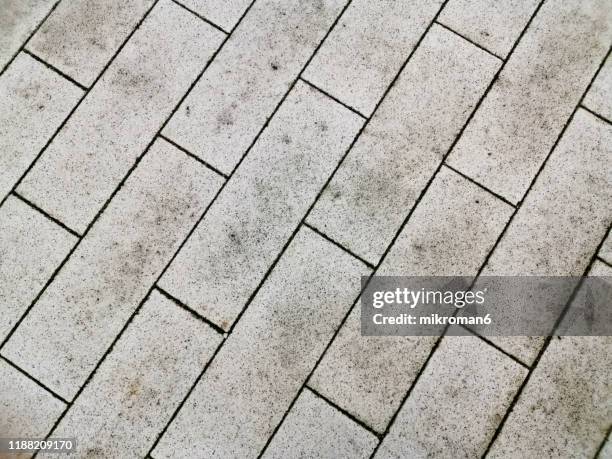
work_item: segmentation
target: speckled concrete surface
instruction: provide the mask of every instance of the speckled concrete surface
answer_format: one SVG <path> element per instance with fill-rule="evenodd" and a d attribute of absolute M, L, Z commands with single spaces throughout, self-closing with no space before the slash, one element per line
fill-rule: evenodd
<path fill-rule="evenodd" d="M 428 457 L 573 458 L 612 457 L 612 343 L 609 337 L 362 337 L 360 330 L 361 275 L 612 275 L 612 0 L 128 0 L 0 0 L 0 438 L 76 438 L 75 458 L 201 458 L 411 458 Z"/>

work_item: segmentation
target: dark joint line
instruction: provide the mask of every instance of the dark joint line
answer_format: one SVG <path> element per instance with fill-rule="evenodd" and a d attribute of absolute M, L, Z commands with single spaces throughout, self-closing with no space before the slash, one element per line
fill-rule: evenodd
<path fill-rule="evenodd" d="M 356 109 L 345 103 L 341 101 L 337 98 L 329 93 L 325 91 L 311 82 L 307 80 L 302 76 L 300 76 L 299 79 L 317 91 L 321 93 L 334 101 L 339 104 L 366 120 L 369 118 L 361 113 Z"/>
<path fill-rule="evenodd" d="M 12 191 L 13 195 L 45 217 L 65 230 L 74 236 L 80 239 L 82 236 L 77 232 L 66 225 L 56 218 L 52 216 L 32 202 L 18 193 L 17 191 Z"/>
<path fill-rule="evenodd" d="M 468 38 L 464 35 L 458 32 L 446 25 L 436 20 L 435 23 L 466 41 L 490 55 L 498 59 L 504 63 L 505 59 L 472 40 Z"/>
<path fill-rule="evenodd" d="M 83 85 L 65 73 L 48 63 L 26 48 L 24 48 L 22 52 L 28 55 L 54 72 L 63 78 L 67 80 L 84 91 L 88 91 L 90 89 Z"/>
<path fill-rule="evenodd" d="M 312 225 L 307 222 L 305 222 L 302 224 L 314 232 L 339 248 L 345 252 L 358 260 L 364 264 L 371 269 L 375 269 L 374 265 L 364 259 L 339 243 Z"/>

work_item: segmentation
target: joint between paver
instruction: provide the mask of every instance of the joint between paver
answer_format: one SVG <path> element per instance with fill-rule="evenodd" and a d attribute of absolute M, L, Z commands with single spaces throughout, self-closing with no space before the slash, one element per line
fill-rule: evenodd
<path fill-rule="evenodd" d="M 597 259 L 600 262 L 606 265 L 611 268 L 612 268 L 612 264 L 607 261 L 601 257 L 598 256 Z"/>
<path fill-rule="evenodd" d="M 304 225 L 322 237 L 342 250 L 358 260 L 364 264 L 371 269 L 374 269 L 374 265 L 361 257 L 357 255 L 350 250 L 334 240 L 322 231 L 317 228 L 308 222 L 304 221 Z"/>
<path fill-rule="evenodd" d="M 436 19 L 435 23 L 440 26 L 454 34 L 478 48 L 492 56 L 503 62 L 505 62 L 506 59 L 503 58 L 479 44 L 470 39 L 441 22 Z"/>
<path fill-rule="evenodd" d="M 508 357 L 520 365 L 527 369 L 530 369 L 530 366 L 523 362 L 519 359 L 513 355 L 509 353 L 485 337 L 479 334 L 472 330 L 467 326 L 460 324 L 459 326 L 480 339 L 487 344 Z"/>
<path fill-rule="evenodd" d="M 169 143 L 190 157 L 194 159 L 203 165 L 217 174 L 227 179 L 230 177 L 228 175 L 220 171 L 197 156 L 190 152 L 186 149 L 174 141 L 165 136 L 160 132 L 157 137 L 158 137 Z"/>
<path fill-rule="evenodd" d="M 32 376 L 27 372 L 17 365 L 3 355 L 0 355 L 0 358 L 16 370 L 18 371 L 29 379 L 34 382 L 40 387 L 50 394 L 55 398 L 67 405 L 69 405 L 69 402 L 59 395 L 42 383 Z"/>
<path fill-rule="evenodd" d="M 468 181 L 474 184 L 483 190 L 510 206 L 516 208 L 517 206 L 506 199 L 502 196 L 494 192 L 485 186 L 463 173 L 446 163 L 446 161 L 442 164 L 444 166 Z"/>
<path fill-rule="evenodd" d="M 78 87 L 84 91 L 88 91 L 90 89 L 83 85 L 74 79 L 52 65 L 48 63 L 38 56 L 31 51 L 24 47 L 23 52 L 42 64 L 54 72 L 74 85 Z"/>
<path fill-rule="evenodd" d="M 210 327 L 216 332 L 224 337 L 228 335 L 224 330 L 217 325 L 207 319 L 189 307 L 173 296 L 156 284 L 154 287 L 155 290 L 181 308 L 184 309 L 196 318 L 201 321 L 205 323 Z"/>
<path fill-rule="evenodd" d="M 359 116 L 365 120 L 370 119 L 356 109 L 347 104 L 325 91 L 306 79 L 302 76 L 299 77 L 299 79 L 317 91 L 341 105 Z"/>
<path fill-rule="evenodd" d="M 182 8 L 208 24 L 226 35 L 229 35 L 230 33 L 211 21 L 184 5 L 177 0 L 170 0 L 178 6 Z"/>
<path fill-rule="evenodd" d="M 612 121 L 608 119 L 602 115 L 591 109 L 586 106 L 581 102 L 578 107 L 588 112 L 602 121 L 603 121 L 608 124 L 612 125 Z"/>
<path fill-rule="evenodd" d="M 323 395 L 320 392 L 313 388 L 307 383 L 304 387 L 300 392 L 300 393 L 305 389 L 307 389 L 330 406 L 344 415 L 350 419 L 354 422 L 362 427 L 377 437 L 380 442 L 382 434 L 378 432 L 373 428 L 367 425 L 367 424 L 360 420 L 349 412 L 340 407 Z"/>
<path fill-rule="evenodd" d="M 21 195 L 16 191 L 11 191 L 14 196 L 22 201 L 30 207 L 35 210 L 46 218 L 59 226 L 74 236 L 80 239 L 82 236 L 76 231 L 72 229 L 58 219 L 52 216 L 42 209 Z"/>

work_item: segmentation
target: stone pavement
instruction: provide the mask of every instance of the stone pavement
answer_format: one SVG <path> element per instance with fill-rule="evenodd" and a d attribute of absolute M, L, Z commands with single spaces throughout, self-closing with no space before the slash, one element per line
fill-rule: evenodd
<path fill-rule="evenodd" d="M 612 275 L 612 0 L 0 0 L 0 438 L 77 438 L 77 457 L 230 458 L 483 457 L 612 457 L 612 337 L 521 338 L 441 337 L 362 337 L 358 313 L 361 275 Z"/>

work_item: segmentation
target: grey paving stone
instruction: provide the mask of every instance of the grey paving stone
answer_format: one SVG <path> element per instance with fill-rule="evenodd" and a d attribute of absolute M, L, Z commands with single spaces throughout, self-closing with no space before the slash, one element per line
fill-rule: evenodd
<path fill-rule="evenodd" d="M 605 438 L 612 418 L 612 390 L 609 377 L 612 366 L 611 337 L 562 337 L 552 339 L 492 447 L 488 457 L 495 458 L 518 457 L 562 457 L 591 458 Z"/>
<path fill-rule="evenodd" d="M 443 166 L 378 270 L 379 275 L 431 276 L 436 275 L 475 275 L 511 215 L 511 207 Z M 309 381 L 311 387 L 379 432 L 383 432 L 436 342 L 437 337 L 361 337 L 360 320 L 360 305 L 357 304 Z"/>
<path fill-rule="evenodd" d="M 357 260 L 307 228 L 302 228 L 285 253 L 189 397 L 153 452 L 155 459 L 170 457 L 255 457 L 263 447 L 299 390 L 359 291 L 360 275 L 367 275 L 369 270 Z"/>
<path fill-rule="evenodd" d="M 221 180 L 215 173 L 165 142 L 159 140 L 149 151 L 50 285 L 4 347 L 3 354 L 66 399 L 72 399 L 130 316 L 144 298 L 149 289 L 189 232 L 219 187 Z"/>
<path fill-rule="evenodd" d="M 599 456 L 597 456 L 597 459 L 612 459 L 612 439 L 609 435 L 599 454 Z"/>
<path fill-rule="evenodd" d="M 301 393 L 262 457 L 266 459 L 278 458 L 283 459 L 290 453 L 292 457 L 309 458 L 350 459 L 369 458 L 378 442 L 377 437 L 347 417 L 306 388 Z"/>
<path fill-rule="evenodd" d="M 161 0 L 132 37 L 26 177 L 19 188 L 20 193 L 49 213 L 79 233 L 83 232 L 154 136 L 222 40 L 223 34 L 169 0 Z"/>
<path fill-rule="evenodd" d="M 180 0 L 180 3 L 207 19 L 227 32 L 231 31 L 253 0 Z"/>
<path fill-rule="evenodd" d="M 4 340 L 11 330 L 76 242 L 77 238 L 69 233 L 17 198 L 10 196 L 0 208 L 0 303 L 2 307 L 0 318 L 0 343 Z"/>
<path fill-rule="evenodd" d="M 189 240 L 161 279 L 160 286 L 183 302 L 226 330 L 230 327 L 278 254 L 303 217 L 362 125 L 363 120 L 353 113 L 304 83 L 298 82 L 254 147 L 219 196 Z"/>
<path fill-rule="evenodd" d="M 612 39 L 612 0 L 554 0 L 545 2 L 526 33 L 449 157 L 449 164 L 515 204 L 522 199 L 530 184 L 605 56 Z"/>
<path fill-rule="evenodd" d="M 154 2 L 154 0 L 106 0 L 101 2 L 88 0 L 73 0 L 66 2 L 61 2 L 28 43 L 27 49 L 85 86 L 91 85 L 120 46 Z"/>
<path fill-rule="evenodd" d="M 2 32 L 0 35 L 0 71 L 2 70 L 28 38 L 31 34 L 50 11 L 57 0 L 0 0 L 0 10 L 2 13 L 0 16 L 0 29 Z"/>
<path fill-rule="evenodd" d="M 373 2 L 368 0 L 355 0 L 350 5 L 315 56 L 304 73 L 305 78 L 335 97 L 366 115 L 370 115 L 406 59 L 438 11 L 443 2 L 441 0 L 429 1 L 410 0 L 406 1 L 382 0 Z"/>
<path fill-rule="evenodd" d="M 421 192 L 439 164 L 498 68 L 500 61 L 439 26 L 433 26 L 403 71 L 400 77 L 344 161 L 308 218 L 309 222 L 335 240 L 372 263 L 379 260 Z"/>
<path fill-rule="evenodd" d="M 500 57 L 505 58 L 525 27 L 540 1 L 536 0 L 507 0 L 502 2 L 494 0 L 450 0 L 445 6 L 439 18 L 440 22 Z"/>
<path fill-rule="evenodd" d="M 4 198 L 27 169 L 52 135 L 64 120 L 82 95 L 83 91 L 25 53 L 20 53 L 0 78 L 0 152 L 0 201 Z"/>
<path fill-rule="evenodd" d="M 599 256 L 604 260 L 610 264 L 612 264 L 612 232 L 610 232 L 607 237 L 604 243 L 599 252 Z"/>
<path fill-rule="evenodd" d="M 612 57 L 608 56 L 606 62 L 594 81 L 584 100 L 584 105 L 595 112 L 609 120 L 612 120 Z"/>
<path fill-rule="evenodd" d="M 527 373 L 528 370 L 475 336 L 454 336 L 444 338 L 400 411 L 395 421 L 376 454 L 375 458 L 432 457 L 449 458 L 464 457 L 481 457 L 501 420 Z"/>
<path fill-rule="evenodd" d="M 165 135 L 205 161 L 225 173 L 231 172 L 283 97 L 341 10 L 346 0 L 259 0 L 254 4 L 196 86 L 190 93 L 163 131 Z"/>
<path fill-rule="evenodd" d="M 584 110 L 579 109 L 522 205 L 492 255 L 481 275 L 511 276 L 515 275 L 582 276 L 600 241 L 605 237 L 612 213 L 612 190 L 610 186 L 610 172 L 612 168 L 612 127 Z M 527 364 L 534 360 L 543 342 L 543 338 L 490 337 L 492 340 Z"/>
<path fill-rule="evenodd" d="M 154 290 L 134 320 L 127 328 L 91 380 L 53 433 L 53 437 L 67 437 L 76 436 L 78 440 L 78 457 L 88 458 L 95 457 L 145 457 L 157 436 L 162 430 L 222 340 L 222 336 L 189 312 L 181 308 Z"/>
<path fill-rule="evenodd" d="M 2 359 L 0 359 L 0 432 L 3 438 L 17 437 L 22 438 L 42 438 L 48 433 L 65 408 L 65 404 L 53 396 L 48 392 Z"/>

